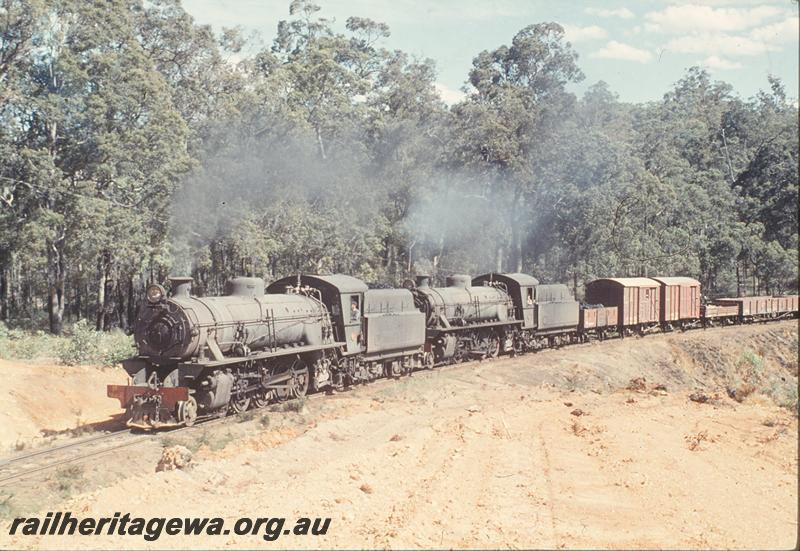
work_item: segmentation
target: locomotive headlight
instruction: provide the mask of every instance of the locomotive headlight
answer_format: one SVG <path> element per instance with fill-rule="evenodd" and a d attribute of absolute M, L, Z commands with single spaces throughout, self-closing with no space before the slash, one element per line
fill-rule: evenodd
<path fill-rule="evenodd" d="M 165 288 L 157 284 L 153 284 L 148 286 L 146 290 L 146 297 L 148 301 L 153 304 L 160 302 L 165 297 L 166 293 Z"/>

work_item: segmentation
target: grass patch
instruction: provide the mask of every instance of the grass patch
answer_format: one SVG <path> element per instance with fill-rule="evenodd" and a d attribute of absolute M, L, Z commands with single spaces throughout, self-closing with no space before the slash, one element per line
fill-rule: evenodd
<path fill-rule="evenodd" d="M 251 421 L 255 419 L 257 415 L 257 410 L 249 410 L 242 413 L 237 416 L 237 422 L 241 423 Z"/>
<path fill-rule="evenodd" d="M 273 412 L 301 412 L 306 405 L 306 398 L 304 397 L 294 399 L 290 400 L 271 405 L 268 409 Z"/>
<path fill-rule="evenodd" d="M 210 447 L 211 450 L 216 451 L 223 449 L 231 442 L 236 438 L 229 429 L 225 433 L 211 440 Z"/>
<path fill-rule="evenodd" d="M 0 518 L 4 519 L 8 519 L 17 516 L 17 511 L 12 502 L 14 495 L 13 493 L 2 492 L 0 495 Z"/>
<path fill-rule="evenodd" d="M 798 397 L 798 386 L 790 384 L 788 385 L 782 385 L 780 390 L 775 391 L 773 395 L 776 403 L 778 406 L 789 410 L 797 417 L 800 412 Z"/>
<path fill-rule="evenodd" d="M 52 480 L 53 486 L 62 496 L 67 497 L 84 484 L 84 468 L 80 465 L 71 465 L 63 467 L 56 471 Z"/>
<path fill-rule="evenodd" d="M 226 432 L 217 434 L 212 434 L 204 430 L 197 438 L 183 442 L 179 442 L 193 453 L 195 453 L 202 448 L 205 447 L 213 451 L 217 451 L 223 449 L 236 438 L 229 428 Z M 167 445 L 163 439 L 162 442 L 166 448 Z"/>

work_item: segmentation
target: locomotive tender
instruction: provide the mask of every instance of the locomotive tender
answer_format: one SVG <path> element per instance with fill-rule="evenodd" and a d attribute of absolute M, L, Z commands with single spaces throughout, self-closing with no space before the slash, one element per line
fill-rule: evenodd
<path fill-rule="evenodd" d="M 422 276 L 410 289 L 369 289 L 363 281 L 347 275 L 301 275 L 283 278 L 266 287 L 261 278 L 235 277 L 227 283 L 224 296 L 203 298 L 191 295 L 191 278 L 171 277 L 171 295 L 160 285 L 149 285 L 133 331 L 138 355 L 122 363 L 131 378 L 130 385 L 108 385 L 108 397 L 117 398 L 126 410 L 127 426 L 149 429 L 193 424 L 197 419 L 243 411 L 325 389 L 338 389 L 383 377 L 399 377 L 416 369 L 471 359 L 523 352 L 617 334 L 621 336 L 649 331 L 746 322 L 795 316 L 798 309 L 798 296 L 723 298 L 713 304 L 700 305 L 700 283 L 690 278 L 606 278 L 587 283 L 587 299 L 595 305 L 579 305 L 565 285 L 543 285 L 530 275 L 489 273 L 472 278 L 463 274 L 449 277 L 445 287 L 430 287 L 430 278 Z"/>

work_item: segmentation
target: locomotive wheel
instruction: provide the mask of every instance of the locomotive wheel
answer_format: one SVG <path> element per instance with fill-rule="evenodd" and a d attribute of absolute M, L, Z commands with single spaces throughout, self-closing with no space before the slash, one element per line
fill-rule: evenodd
<path fill-rule="evenodd" d="M 190 396 L 187 401 L 179 401 L 177 405 L 177 410 L 176 415 L 178 422 L 185 424 L 186 426 L 190 426 L 194 425 L 197 415 L 197 405 L 194 397 Z"/>
<path fill-rule="evenodd" d="M 252 397 L 252 404 L 254 408 L 260 408 L 264 407 L 269 404 L 270 398 L 270 393 L 266 391 L 262 392 L 255 393 L 257 394 Z"/>
<path fill-rule="evenodd" d="M 291 378 L 286 382 L 287 388 L 275 389 L 275 395 L 278 401 L 283 401 L 294 398 L 305 396 L 308 390 L 310 377 L 308 366 L 304 364 L 301 360 L 297 359 L 284 373 L 291 372 Z"/>
<path fill-rule="evenodd" d="M 239 414 L 244 413 L 248 408 L 250 404 L 251 398 L 246 396 L 244 397 L 232 397 L 230 403 L 230 407 L 234 414 Z"/>
<path fill-rule="evenodd" d="M 487 358 L 495 358 L 499 356 L 500 350 L 500 341 L 498 337 L 494 336 L 488 339 L 488 347 Z"/>
<path fill-rule="evenodd" d="M 231 411 L 235 414 L 240 414 L 245 412 L 248 408 L 250 404 L 250 397 L 246 394 L 247 384 L 244 379 L 238 379 L 234 384 L 234 386 L 231 392 L 230 407 Z"/>

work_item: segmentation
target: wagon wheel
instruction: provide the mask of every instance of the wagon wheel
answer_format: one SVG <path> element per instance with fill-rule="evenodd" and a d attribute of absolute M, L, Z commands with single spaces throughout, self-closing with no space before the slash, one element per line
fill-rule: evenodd
<path fill-rule="evenodd" d="M 290 374 L 291 378 L 286 381 L 286 388 L 275 389 L 275 395 L 278 401 L 284 401 L 293 398 L 305 396 L 308 389 L 310 376 L 308 366 L 299 359 L 297 359 L 287 369 L 279 373 L 281 375 L 286 374 Z"/>
<path fill-rule="evenodd" d="M 432 369 L 435 364 L 435 359 L 433 353 L 429 352 L 424 352 L 423 357 L 423 367 L 426 369 Z"/>

